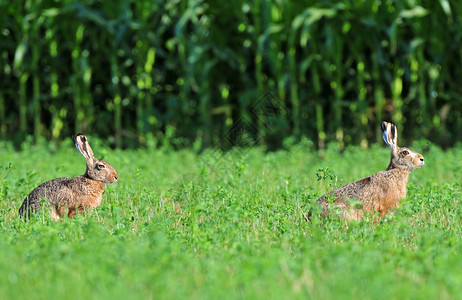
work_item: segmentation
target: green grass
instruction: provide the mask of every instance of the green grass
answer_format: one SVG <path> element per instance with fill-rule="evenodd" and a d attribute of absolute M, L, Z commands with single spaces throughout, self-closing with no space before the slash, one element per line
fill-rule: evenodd
<path fill-rule="evenodd" d="M 95 140 L 93 146 L 96 156 L 104 158 L 114 166 L 120 175 L 119 182 L 108 187 L 104 194 L 101 206 L 87 215 L 54 223 L 46 215 L 39 215 L 27 223 L 18 219 L 17 211 L 25 196 L 39 183 L 59 176 L 76 176 L 84 172 L 85 159 L 67 142 L 60 149 L 27 146 L 22 152 L 14 152 L 8 144 L 0 144 L 0 299 L 24 298 L 53 299 L 65 298 L 168 299 L 182 298 L 205 299 L 237 298 L 258 299 L 274 298 L 297 299 L 430 299 L 461 298 L 462 262 L 460 170 L 462 166 L 462 146 L 445 152 L 424 142 L 416 143 L 412 148 L 423 153 L 428 164 L 411 174 L 408 186 L 408 197 L 394 216 L 378 225 L 367 219 L 347 224 L 337 220 L 313 220 L 313 224 L 307 223 L 304 217 L 313 201 L 329 189 L 385 169 L 389 158 L 388 148 L 375 146 L 369 151 L 349 147 L 342 155 L 332 148 L 322 153 L 313 151 L 306 145 L 294 146 L 288 151 L 265 153 L 263 149 L 237 150 L 224 154 L 215 162 L 213 150 L 198 154 L 191 151 L 147 150 L 131 151 L 109 150 Z M 322 168 L 332 175 L 318 181 Z"/>

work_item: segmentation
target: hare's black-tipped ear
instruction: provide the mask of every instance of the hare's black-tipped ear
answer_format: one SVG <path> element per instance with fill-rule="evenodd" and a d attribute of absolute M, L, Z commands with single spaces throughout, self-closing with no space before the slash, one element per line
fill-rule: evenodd
<path fill-rule="evenodd" d="M 381 125 L 382 133 L 383 138 L 386 144 L 387 143 L 391 148 L 397 147 L 397 137 L 398 135 L 396 125 L 392 122 L 383 121 Z"/>
<path fill-rule="evenodd" d="M 87 162 L 91 165 L 93 164 L 94 155 L 92 150 L 85 135 L 84 135 L 80 133 L 78 134 L 73 136 L 74 143 L 78 151 L 86 158 Z"/>

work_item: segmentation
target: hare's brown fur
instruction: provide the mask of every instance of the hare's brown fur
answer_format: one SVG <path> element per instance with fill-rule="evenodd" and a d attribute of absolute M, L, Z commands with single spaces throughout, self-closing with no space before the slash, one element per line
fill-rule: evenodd
<path fill-rule="evenodd" d="M 327 194 L 333 196 L 335 202 L 335 206 L 340 209 L 345 219 L 352 220 L 358 220 L 362 218 L 364 212 L 372 213 L 378 211 L 381 217 L 387 213 L 390 208 L 399 207 L 399 199 L 406 198 L 406 186 L 410 172 L 409 170 L 399 169 L 394 169 L 387 171 L 382 171 L 375 174 L 338 188 Z M 329 197 L 324 194 L 317 202 L 323 206 L 323 211 L 321 215 L 325 217 L 329 215 L 328 210 L 329 205 L 328 201 Z M 351 206 L 355 200 L 359 201 L 359 207 Z"/>
<path fill-rule="evenodd" d="M 25 199 L 19 210 L 20 217 L 27 216 L 32 212 L 37 212 L 41 210 L 42 199 L 49 207 L 50 216 L 54 220 L 58 220 L 66 215 L 70 218 L 78 213 L 82 213 L 88 209 L 92 209 L 100 205 L 102 199 L 102 195 L 107 183 L 115 182 L 118 178 L 118 174 L 110 164 L 100 159 L 94 157 L 91 149 L 84 135 L 79 134 L 73 138 L 77 148 L 87 160 L 87 167 L 84 175 L 79 176 L 72 178 L 64 177 L 51 180 L 41 184 L 34 189 Z"/>
<path fill-rule="evenodd" d="M 382 125 L 383 136 L 385 141 L 391 148 L 391 154 L 390 163 L 387 169 L 336 189 L 321 197 L 317 201 L 322 207 L 322 211 L 321 216 L 328 217 L 330 207 L 346 220 L 358 220 L 362 218 L 365 212 L 370 213 L 378 212 L 381 219 L 392 208 L 399 207 L 399 200 L 406 197 L 406 187 L 411 170 L 418 168 L 424 164 L 424 159 L 422 155 L 405 147 L 399 148 L 397 145 L 397 132 L 395 124 L 391 122 L 383 122 Z"/>

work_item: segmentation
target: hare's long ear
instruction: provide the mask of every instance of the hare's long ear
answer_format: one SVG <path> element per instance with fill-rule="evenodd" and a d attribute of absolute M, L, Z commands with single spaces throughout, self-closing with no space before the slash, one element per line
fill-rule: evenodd
<path fill-rule="evenodd" d="M 94 159 L 94 155 L 92 150 L 85 135 L 84 135 L 80 133 L 74 136 L 73 135 L 74 143 L 77 149 L 85 158 L 87 160 L 87 164 L 92 167 Z"/>
<path fill-rule="evenodd" d="M 384 138 L 385 143 L 389 145 L 392 149 L 392 150 L 397 148 L 397 139 L 398 135 L 396 126 L 393 122 L 389 122 L 383 121 L 381 125 L 383 140 Z"/>

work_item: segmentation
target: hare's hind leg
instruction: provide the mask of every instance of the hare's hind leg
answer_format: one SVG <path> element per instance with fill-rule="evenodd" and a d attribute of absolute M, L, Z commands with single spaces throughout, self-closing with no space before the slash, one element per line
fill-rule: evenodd
<path fill-rule="evenodd" d="M 69 208 L 68 217 L 69 219 L 76 215 L 76 214 L 80 214 L 84 215 L 86 211 L 85 207 L 81 205 L 80 205 L 77 207 Z"/>
<path fill-rule="evenodd" d="M 50 217 L 53 221 L 57 221 L 60 220 L 60 216 L 59 215 L 56 211 L 55 207 L 52 206 L 50 209 Z"/>
<path fill-rule="evenodd" d="M 75 214 L 76 216 L 76 209 L 74 208 L 71 209 L 71 207 L 68 212 L 68 218 L 71 219 Z"/>
<path fill-rule="evenodd" d="M 66 207 L 60 204 L 51 204 L 50 211 L 50 217 L 51 217 L 53 221 L 57 221 L 61 219 L 65 216 L 66 212 Z"/>

